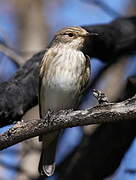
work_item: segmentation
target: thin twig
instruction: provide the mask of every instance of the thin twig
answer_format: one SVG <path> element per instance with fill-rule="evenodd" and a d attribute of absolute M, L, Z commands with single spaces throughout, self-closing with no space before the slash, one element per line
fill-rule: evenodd
<path fill-rule="evenodd" d="M 24 63 L 25 62 L 23 58 L 14 52 L 13 50 L 2 44 L 0 44 L 0 52 L 1 52 L 12 59 L 17 65 L 22 66 Z"/>
<path fill-rule="evenodd" d="M 108 99 L 104 93 L 98 90 L 94 89 L 93 90 L 93 94 L 96 98 L 97 99 L 99 104 L 108 104 L 109 103 Z"/>
<path fill-rule="evenodd" d="M 103 1 L 99 0 L 87 1 L 89 0 L 85 1 L 85 2 L 92 3 L 96 4 L 96 5 L 109 15 L 113 17 L 121 17 L 122 15 L 118 12 L 112 8 L 108 5 L 106 5 L 108 4 Z"/>

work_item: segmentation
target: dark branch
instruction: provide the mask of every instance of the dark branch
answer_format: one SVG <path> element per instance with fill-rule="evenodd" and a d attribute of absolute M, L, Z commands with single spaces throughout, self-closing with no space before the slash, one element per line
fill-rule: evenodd
<path fill-rule="evenodd" d="M 120 121 L 116 123 L 111 123 L 101 124 L 91 135 L 87 136 L 87 135 L 83 136 L 82 140 L 79 145 L 69 156 L 65 158 L 65 159 L 59 166 L 57 170 L 59 171 L 60 177 L 57 179 L 66 180 L 72 179 L 85 180 L 91 179 L 94 180 L 101 180 L 106 178 L 107 177 L 112 175 L 119 166 L 124 155 L 125 154 L 132 143 L 135 137 L 136 133 L 136 121 L 131 121 L 128 120 L 124 121 Z"/>
<path fill-rule="evenodd" d="M 123 120 L 136 120 L 136 96 L 134 96 L 134 97 L 125 101 L 118 103 L 107 104 L 99 106 L 97 106 L 93 108 L 80 111 L 69 111 L 71 110 L 66 111 L 62 111 L 62 110 L 56 113 L 54 112 L 49 112 L 45 117 L 45 119 L 38 119 L 29 121 L 25 123 L 26 122 L 19 122 L 7 131 L 0 136 L 0 150 L 2 150 L 13 145 L 29 138 L 31 138 L 39 135 L 44 133 L 44 134 L 48 133 L 52 131 L 59 130 L 63 128 L 93 124 L 96 124 L 110 122 L 114 122 Z"/>
<path fill-rule="evenodd" d="M 45 52 L 41 52 L 33 57 L 28 61 L 26 62 L 24 66 L 19 69 L 19 70 L 11 80 L 7 82 L 2 83 L 0 86 L 0 127 L 8 125 L 13 123 L 16 121 L 20 120 L 20 119 L 26 111 L 32 107 L 37 104 L 38 100 L 37 98 L 38 90 L 38 74 L 39 68 L 38 70 L 40 60 L 41 60 Z"/>
<path fill-rule="evenodd" d="M 110 63 L 115 61 L 118 57 L 130 54 L 135 52 L 136 50 L 136 33 L 135 35 L 136 29 L 136 17 L 134 16 L 135 17 L 123 18 L 119 18 L 108 24 L 101 25 L 87 26 L 81 26 L 83 27 L 90 32 L 96 33 L 100 35 L 95 37 L 90 40 L 90 43 L 88 49 L 88 51 L 90 55 L 91 58 L 92 56 L 100 59 L 107 63 Z"/>

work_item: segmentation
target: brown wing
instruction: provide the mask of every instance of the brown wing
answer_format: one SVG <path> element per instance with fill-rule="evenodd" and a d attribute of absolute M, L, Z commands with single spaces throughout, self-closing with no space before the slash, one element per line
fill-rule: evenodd
<path fill-rule="evenodd" d="M 39 114 L 40 118 L 42 118 L 41 115 L 41 109 L 40 96 L 40 92 L 42 81 L 42 77 L 40 73 L 39 78 L 39 91 L 37 92 L 39 92 L 38 96 L 39 108 Z"/>
<path fill-rule="evenodd" d="M 85 93 L 86 91 L 86 89 L 87 91 L 90 85 L 90 81 L 91 71 L 90 59 L 89 56 L 86 55 L 85 58 L 86 56 L 86 63 L 84 72 L 83 77 L 83 82 L 84 80 L 83 84 L 82 89 Z"/>
<path fill-rule="evenodd" d="M 42 118 L 41 111 L 41 97 L 42 99 L 41 94 L 41 89 L 43 78 L 44 75 L 46 79 L 46 77 L 49 65 L 53 58 L 56 56 L 57 52 L 51 51 L 49 48 L 48 52 L 47 50 L 42 60 L 40 65 L 39 76 L 39 92 L 38 96 L 39 108 L 39 112 L 40 118 Z"/>
<path fill-rule="evenodd" d="M 79 97 L 77 101 L 77 105 L 76 105 L 75 109 L 77 109 L 81 103 L 81 102 L 87 93 L 88 90 L 90 86 L 90 79 L 91 71 L 90 60 L 89 56 L 85 56 L 86 58 L 86 63 L 81 75 L 82 78 L 80 82 L 80 88 L 79 92 L 81 92 L 77 94 L 79 94 Z"/>

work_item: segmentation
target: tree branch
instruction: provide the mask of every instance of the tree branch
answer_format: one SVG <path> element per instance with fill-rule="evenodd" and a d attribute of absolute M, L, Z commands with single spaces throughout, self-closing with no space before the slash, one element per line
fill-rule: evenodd
<path fill-rule="evenodd" d="M 25 61 L 24 61 L 23 57 L 22 57 L 16 53 L 11 49 L 5 45 L 4 44 L 0 44 L 0 52 L 1 52 L 5 55 L 13 60 L 18 66 L 22 66 L 23 65 Z"/>
<path fill-rule="evenodd" d="M 133 17 L 125 18 L 118 18 L 110 23 L 109 24 L 99 25 L 95 25 L 81 26 L 90 32 L 96 33 L 100 35 L 98 36 L 97 36 L 91 40 L 89 46 L 88 51 L 90 55 L 90 57 L 94 57 L 98 58 L 107 63 L 110 63 L 115 61 L 118 57 L 134 53 L 136 50 L 136 33 L 135 35 L 136 29 L 136 18 L 134 15 Z"/>
<path fill-rule="evenodd" d="M 7 126 L 5 125 L 11 124 L 17 121 L 19 121 L 26 111 L 38 103 L 38 83 L 39 63 L 43 56 L 45 51 L 39 53 L 34 56 L 23 65 L 15 75 L 15 76 L 8 81 L 0 84 L 0 127 Z"/>
<path fill-rule="evenodd" d="M 74 111 L 68 110 L 66 111 L 62 110 L 56 113 L 54 112 L 49 112 L 45 117 L 45 119 L 37 119 L 26 122 L 19 122 L 7 131 L 0 136 L 0 150 L 2 150 L 13 145 L 29 138 L 31 138 L 37 136 L 41 134 L 46 134 L 52 131 L 59 130 L 63 128 L 86 125 L 103 123 L 120 121 L 121 120 L 136 120 L 136 95 L 132 98 L 119 103 L 112 103 L 106 104 L 99 106 L 93 107 L 93 108 L 80 111 Z"/>

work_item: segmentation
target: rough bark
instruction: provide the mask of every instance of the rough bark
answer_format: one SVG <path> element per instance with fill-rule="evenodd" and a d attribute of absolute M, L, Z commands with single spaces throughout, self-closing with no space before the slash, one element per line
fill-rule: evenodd
<path fill-rule="evenodd" d="M 25 112 L 36 104 L 37 104 L 38 96 L 38 74 L 39 68 L 38 70 L 39 63 L 41 59 L 43 56 L 44 52 L 42 52 L 34 56 L 28 61 L 26 62 L 24 66 L 20 68 L 18 72 L 8 81 L 0 84 L 0 127 L 5 126 L 9 124 L 11 124 L 17 121 L 22 117 Z"/>

